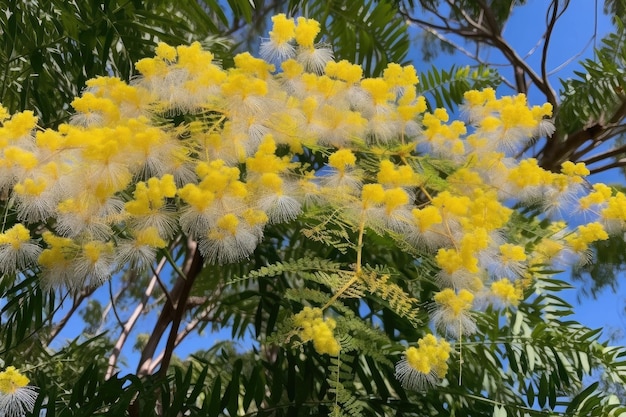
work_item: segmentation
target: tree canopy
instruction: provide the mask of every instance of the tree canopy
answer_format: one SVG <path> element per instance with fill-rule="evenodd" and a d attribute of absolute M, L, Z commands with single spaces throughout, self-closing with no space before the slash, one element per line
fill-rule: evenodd
<path fill-rule="evenodd" d="M 625 348 L 611 345 L 602 334 L 571 319 L 573 309 L 560 294 L 571 286 L 554 275 L 572 265 L 614 270 L 623 257 L 605 258 L 623 243 L 626 195 L 619 189 L 585 179 L 591 172 L 620 168 L 623 95 L 622 2 L 606 1 L 617 30 L 603 41 L 594 60 L 585 61 L 578 79 L 565 82 L 557 95 L 542 69 L 535 70 L 518 57 L 502 37 L 502 28 L 518 2 L 450 1 L 328 2 L 254 3 L 245 1 L 209 2 L 41 1 L 38 9 L 5 0 L 8 12 L 1 15 L 3 80 L 0 144 L 2 229 L 0 235 L 0 366 L 0 415 L 24 415 L 293 415 L 620 416 L 626 412 L 618 397 L 626 382 Z M 441 40 L 451 33 L 502 50 L 515 70 L 516 95 L 500 97 L 492 87 L 505 80 L 489 65 L 419 71 L 404 61 L 410 44 L 407 22 L 413 22 Z M 228 329 L 233 341 L 245 340 L 245 350 L 223 341 L 179 358 L 176 350 L 189 335 Z M 569 3 L 553 1 L 548 8 L 544 52 L 548 49 L 551 32 Z M 80 316 L 85 333 L 67 343 L 57 341 L 76 314 Z M 532 84 L 546 95 L 546 104 L 530 105 L 525 94 Z M 265 32 L 258 57 L 245 51 L 247 39 Z M 148 317 L 151 329 L 137 338 L 135 331 L 142 316 Z M 135 343 L 137 359 L 124 357 L 125 347 Z M 613 151 L 591 152 L 611 142 Z"/>

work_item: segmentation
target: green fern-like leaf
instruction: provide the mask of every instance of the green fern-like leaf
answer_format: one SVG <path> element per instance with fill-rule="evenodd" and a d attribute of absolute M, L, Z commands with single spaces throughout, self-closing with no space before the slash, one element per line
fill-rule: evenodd
<path fill-rule="evenodd" d="M 602 126 L 615 121 L 611 120 L 617 109 L 626 102 L 626 31 L 621 23 L 617 25 L 617 31 L 608 35 L 602 41 L 602 46 L 597 50 L 595 59 L 589 59 L 582 62 L 583 71 L 575 71 L 576 78 L 562 81 L 562 87 L 561 91 L 562 101 L 557 114 L 557 126 L 566 133 L 572 133 L 598 124 Z"/>
<path fill-rule="evenodd" d="M 349 2 L 334 0 L 330 1 L 322 0 L 309 1 L 305 2 L 292 0 L 290 6 L 291 14 L 295 14 L 299 9 L 303 9 L 308 17 L 314 18 L 320 22 L 322 27 L 322 37 L 331 42 L 337 59 L 344 59 L 363 65 L 365 76 L 374 76 L 380 74 L 385 67 L 391 62 L 404 63 L 410 46 L 410 39 L 406 22 L 397 12 L 397 6 L 394 1 L 386 0 L 379 1 L 371 0 L 365 0 Z"/>
<path fill-rule="evenodd" d="M 354 396 L 355 391 L 353 382 L 354 378 L 352 369 L 348 364 L 341 360 L 341 356 L 331 358 L 330 368 L 331 372 L 327 381 L 330 387 L 330 391 L 335 395 L 335 406 L 331 412 L 331 416 L 340 416 L 361 417 L 364 406 L 363 402 Z"/>
<path fill-rule="evenodd" d="M 418 300 L 412 297 L 408 294 L 398 285 L 390 281 L 390 276 L 387 274 L 380 274 L 376 271 L 372 270 L 362 274 L 360 277 L 363 290 L 377 296 L 382 300 L 386 302 L 389 308 L 400 317 L 407 319 L 410 323 L 416 327 L 420 325 L 421 321 L 418 315 L 419 310 L 417 306 Z"/>
<path fill-rule="evenodd" d="M 495 70 L 489 68 L 483 67 L 473 70 L 469 66 L 461 67 L 452 66 L 449 70 L 442 70 L 432 67 L 427 71 L 419 74 L 420 85 L 418 85 L 420 92 L 426 99 L 429 109 L 433 110 L 436 108 L 446 107 L 449 109 L 453 109 L 463 102 L 463 96 L 465 92 L 474 89 L 480 89 L 488 87 L 496 87 L 500 82 L 500 78 L 498 74 Z"/>
<path fill-rule="evenodd" d="M 271 264 L 249 272 L 244 276 L 228 282 L 228 285 L 247 280 L 265 277 L 273 277 L 289 273 L 294 274 L 299 274 L 312 273 L 318 271 L 324 271 L 329 273 L 342 271 L 339 264 L 331 260 L 314 257 L 306 257 Z"/>

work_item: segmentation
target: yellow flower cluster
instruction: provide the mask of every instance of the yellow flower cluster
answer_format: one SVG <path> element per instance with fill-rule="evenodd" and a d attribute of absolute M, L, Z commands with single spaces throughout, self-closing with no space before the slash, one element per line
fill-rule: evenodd
<path fill-rule="evenodd" d="M 99 283 L 125 268 L 145 268 L 181 234 L 194 238 L 206 262 L 235 262 L 250 256 L 262 239 L 265 225 L 290 221 L 312 206 L 329 208 L 358 234 L 359 251 L 364 230 L 370 229 L 412 245 L 434 260 L 438 289 L 431 315 L 437 327 L 452 337 L 475 331 L 471 311 L 474 299 L 503 299 L 511 307 L 522 300 L 531 268 L 567 259 L 585 260 L 590 245 L 626 228 L 626 195 L 599 183 L 589 192 L 583 179 L 590 171 L 582 164 L 564 163 L 561 172 L 545 171 L 535 159 L 516 160 L 513 156 L 535 137 L 552 133 L 550 105 L 529 107 L 525 95 L 497 98 L 494 89 L 466 92 L 463 108 L 467 121 L 453 120 L 445 109 L 427 110 L 425 99 L 418 94 L 415 67 L 389 64 L 380 77 L 365 78 L 360 67 L 346 61 L 333 62 L 330 47 L 315 42 L 321 27 L 314 20 L 276 15 L 270 36 L 261 46 L 262 59 L 245 53 L 235 56 L 233 68 L 222 69 L 198 43 L 175 47 L 160 43 L 154 57 L 140 60 L 135 66 L 141 75 L 130 85 L 110 76 L 90 80 L 83 95 L 72 102 L 77 114 L 56 129 L 38 130 L 32 111 L 10 115 L 0 108 L 0 189 L 12 204 L 6 212 L 20 221 L 0 231 L 0 271 L 8 276 L 39 267 L 48 285 L 64 285 L 74 289 Z M 563 223 L 522 233 L 514 207 L 540 206 L 548 219 L 557 220 L 565 214 L 583 212 L 591 220 L 572 231 Z M 305 311 L 298 324 L 320 352 L 336 354 L 340 348 L 333 336 L 333 320 Z M 327 164 L 311 163 L 311 155 L 328 155 Z"/>
<path fill-rule="evenodd" d="M 328 354 L 334 356 L 338 356 L 340 349 L 340 345 L 334 337 L 333 332 L 336 326 L 335 321 L 331 318 L 324 319 L 322 315 L 322 309 L 306 307 L 294 316 L 293 321 L 295 327 L 300 329 L 298 335 L 303 342 L 313 341 L 314 349 L 321 354 Z"/>
<path fill-rule="evenodd" d="M 420 339 L 417 347 L 412 346 L 406 349 L 403 359 L 396 364 L 396 378 L 407 388 L 420 390 L 428 387 L 433 384 L 438 380 L 444 378 L 448 369 L 447 360 L 449 359 L 451 347 L 447 341 L 443 340 L 439 340 L 431 334 L 427 334 L 424 338 Z"/>

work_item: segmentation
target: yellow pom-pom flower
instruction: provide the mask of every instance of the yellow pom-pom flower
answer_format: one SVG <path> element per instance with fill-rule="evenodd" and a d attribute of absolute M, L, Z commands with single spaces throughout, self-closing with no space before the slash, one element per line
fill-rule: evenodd
<path fill-rule="evenodd" d="M 412 346 L 406 349 L 404 353 L 404 357 L 396 364 L 395 371 L 395 375 L 405 388 L 416 390 L 422 390 L 428 388 L 433 385 L 439 380 L 445 377 L 448 369 L 447 362 L 449 358 L 451 349 L 450 344 L 444 340 L 439 340 L 430 333 L 423 338 L 419 340 L 417 347 Z"/>
<path fill-rule="evenodd" d="M 445 331 L 447 335 L 460 337 L 464 334 L 471 334 L 475 332 L 477 328 L 474 320 L 469 313 L 473 303 L 474 296 L 471 292 L 465 289 L 461 289 L 457 294 L 453 289 L 447 288 L 435 294 L 434 298 L 435 304 L 432 311 L 432 320 L 436 327 Z"/>
<path fill-rule="evenodd" d="M 29 384 L 29 379 L 18 371 L 15 367 L 9 365 L 6 370 L 0 373 L 0 415 L 8 417 L 17 417 L 32 412 L 38 395 L 37 389 Z"/>
<path fill-rule="evenodd" d="M 18 223 L 0 235 L 0 271 L 4 274 L 10 274 L 18 272 L 31 265 L 36 261 L 42 249 L 31 239 L 30 231 L 21 223 Z"/>
<path fill-rule="evenodd" d="M 313 341 L 313 345 L 316 351 L 321 354 L 328 354 L 332 356 L 337 356 L 341 348 L 338 342 L 333 335 L 333 331 L 337 325 L 332 318 L 323 319 L 322 309 L 306 307 L 294 316 L 293 321 L 295 326 L 299 328 L 298 332 L 299 336 L 303 342 Z"/>
<path fill-rule="evenodd" d="M 490 291 L 494 298 L 502 303 L 507 306 L 517 306 L 522 298 L 523 294 L 520 288 L 514 285 L 509 279 L 505 278 L 500 280 L 496 281 L 491 284 Z"/>

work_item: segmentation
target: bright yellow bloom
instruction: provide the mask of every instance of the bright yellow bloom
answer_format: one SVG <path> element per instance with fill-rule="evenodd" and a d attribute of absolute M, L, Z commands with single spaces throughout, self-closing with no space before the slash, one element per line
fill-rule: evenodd
<path fill-rule="evenodd" d="M 304 67 L 300 63 L 293 59 L 288 59 L 281 63 L 281 69 L 283 70 L 282 74 L 289 79 L 293 79 L 302 75 L 304 71 Z"/>
<path fill-rule="evenodd" d="M 156 56 L 162 59 L 172 62 L 176 60 L 177 54 L 176 48 L 169 45 L 163 42 L 159 42 L 156 47 L 155 52 Z"/>
<path fill-rule="evenodd" d="M 431 228 L 431 226 L 442 223 L 442 217 L 439 210 L 433 206 L 428 206 L 421 209 L 414 208 L 412 211 L 414 222 L 417 227 L 422 234 Z"/>
<path fill-rule="evenodd" d="M 0 234 L 0 245 L 10 245 L 13 249 L 17 250 L 25 243 L 29 242 L 31 238 L 29 230 L 21 223 L 18 223 L 3 233 Z"/>
<path fill-rule="evenodd" d="M 588 248 L 589 244 L 597 241 L 609 239 L 609 236 L 600 222 L 594 222 L 586 225 L 582 225 L 578 226 L 576 233 L 573 233 L 565 237 L 565 241 L 577 252 L 585 252 Z"/>
<path fill-rule="evenodd" d="M 496 281 L 492 283 L 490 289 L 492 294 L 500 300 L 507 305 L 517 306 L 523 295 L 521 289 L 517 287 L 506 278 Z"/>
<path fill-rule="evenodd" d="M 611 188 L 602 183 L 598 183 L 593 185 L 594 191 L 585 196 L 581 197 L 579 200 L 579 204 L 581 209 L 585 210 L 589 209 L 592 205 L 599 205 L 609 201 L 612 195 L 612 191 Z"/>
<path fill-rule="evenodd" d="M 271 19 L 273 23 L 272 29 L 269 33 L 270 39 L 278 44 L 286 43 L 290 41 L 294 38 L 295 34 L 295 29 L 296 25 L 293 19 L 288 19 L 285 14 L 280 14 L 274 15 Z"/>
<path fill-rule="evenodd" d="M 321 309 L 317 308 L 304 307 L 304 309 L 295 315 L 293 319 L 294 325 L 299 328 L 299 335 L 302 341 L 305 342 L 312 340 L 316 351 L 321 354 L 328 354 L 332 356 L 337 356 L 341 348 L 339 344 L 333 335 L 333 331 L 336 325 L 335 321 L 331 318 L 323 319 L 323 314 Z"/>
<path fill-rule="evenodd" d="M 468 197 L 464 196 L 453 196 L 449 191 L 444 191 L 435 196 L 432 200 L 432 205 L 440 209 L 441 213 L 449 213 L 453 215 L 461 217 L 466 215 L 468 211 L 471 201 Z"/>
<path fill-rule="evenodd" d="M 239 220 L 237 216 L 231 213 L 228 213 L 218 219 L 216 223 L 217 227 L 223 230 L 228 232 L 232 235 L 236 235 L 237 229 L 239 225 Z"/>
<path fill-rule="evenodd" d="M 456 317 L 470 309 L 473 303 L 474 295 L 470 292 L 464 289 L 460 290 L 457 295 L 454 290 L 447 288 L 435 294 L 433 298 L 435 302 L 443 306 L 450 311 L 453 316 Z"/>
<path fill-rule="evenodd" d="M 391 100 L 395 98 L 395 94 L 391 91 L 390 86 L 383 78 L 366 78 L 361 81 L 361 87 L 370 94 L 375 104 L 384 104 Z"/>
<path fill-rule="evenodd" d="M 397 187 L 385 191 L 384 200 L 386 211 L 388 215 L 393 211 L 402 206 L 408 204 L 409 200 L 409 196 L 403 188 Z"/>
<path fill-rule="evenodd" d="M 392 162 L 388 160 L 383 160 L 380 164 L 380 168 L 377 175 L 377 181 L 382 184 L 388 186 L 400 187 L 407 186 L 412 186 L 416 185 L 418 181 L 418 176 L 409 165 L 403 165 L 397 166 Z"/>
<path fill-rule="evenodd" d="M 297 21 L 297 25 L 295 28 L 295 37 L 296 41 L 301 47 L 308 48 L 314 48 L 315 39 L 320 31 L 320 23 L 312 19 L 308 19 L 303 17 L 298 17 Z"/>
<path fill-rule="evenodd" d="M 239 54 L 234 57 L 234 62 L 236 67 L 244 72 L 244 73 L 253 75 L 253 76 L 265 79 L 267 75 L 275 70 L 274 65 L 270 64 L 263 60 L 252 56 L 249 52 L 245 52 Z"/>
<path fill-rule="evenodd" d="M 389 63 L 387 67 L 383 72 L 383 77 L 391 86 L 396 87 L 406 87 L 415 85 L 419 82 L 416 71 L 413 65 L 402 66 L 398 64 L 394 63 Z"/>
<path fill-rule="evenodd" d="M 437 119 L 443 122 L 447 122 L 449 119 L 449 115 L 446 109 L 444 108 L 438 108 L 433 112 L 433 116 Z"/>
<path fill-rule="evenodd" d="M 2 130 L 5 132 L 8 137 L 14 140 L 29 136 L 36 127 L 38 119 L 32 111 L 27 110 L 27 111 L 16 113 L 8 120 L 4 121 Z"/>
<path fill-rule="evenodd" d="M 568 176 L 588 176 L 590 173 L 589 169 L 582 162 L 574 164 L 574 163 L 570 161 L 565 161 L 567 162 L 562 163 L 561 168 L 562 173 Z"/>
<path fill-rule="evenodd" d="M 88 241 L 82 245 L 82 253 L 90 262 L 95 263 L 101 258 L 103 253 L 111 253 L 113 249 L 113 242 L 92 241 Z"/>
<path fill-rule="evenodd" d="M 361 198 L 363 203 L 363 208 L 367 209 L 379 204 L 383 203 L 385 199 L 385 190 L 381 184 L 367 184 L 363 186 Z"/>
<path fill-rule="evenodd" d="M 451 275 L 463 268 L 465 264 L 464 259 L 458 251 L 454 249 L 450 249 L 440 248 L 437 252 L 435 259 L 437 264 L 446 274 Z"/>
<path fill-rule="evenodd" d="M 135 230 L 133 233 L 135 240 L 137 246 L 148 246 L 156 248 L 162 248 L 167 246 L 167 244 L 159 234 L 157 228 L 153 227 L 149 227 L 141 230 Z"/>
<path fill-rule="evenodd" d="M 348 85 L 357 84 L 361 79 L 363 74 L 363 70 L 360 65 L 353 64 L 346 60 L 342 60 L 338 62 L 333 61 L 329 61 L 326 65 L 325 70 L 325 74 L 332 77 L 345 81 Z"/>
<path fill-rule="evenodd" d="M 45 179 L 40 177 L 36 179 L 27 178 L 20 183 L 15 184 L 14 190 L 18 195 L 39 196 L 48 188 L 48 184 Z"/>
<path fill-rule="evenodd" d="M 447 362 L 449 358 L 451 349 L 450 344 L 444 340 L 439 340 L 430 333 L 418 341 L 418 347 L 411 346 L 405 350 L 403 359 L 396 364 L 396 377 L 406 388 L 419 390 L 427 388 L 432 385 L 439 379 L 444 378 L 447 372 L 448 368 Z"/>
<path fill-rule="evenodd" d="M 29 384 L 29 379 L 18 371 L 12 366 L 10 366 L 6 368 L 6 370 L 0 373 L 0 393 L 5 394 L 13 394 L 18 389 L 24 387 Z"/>
<path fill-rule="evenodd" d="M 141 182 L 137 183 L 136 188 L 133 194 L 134 199 L 125 204 L 125 208 L 128 213 L 137 216 L 145 216 L 156 212 L 163 207 L 165 198 L 171 198 L 175 196 L 176 192 L 176 188 L 173 176 L 167 173 L 160 179 L 153 177 L 146 182 Z"/>
<path fill-rule="evenodd" d="M 494 230 L 504 226 L 512 214 L 513 210 L 506 207 L 499 202 L 495 191 L 490 191 L 486 192 L 480 189 L 475 189 L 468 208 L 469 209 L 468 218 L 469 224 L 466 226 L 473 228 L 482 227 L 488 230 Z"/>
<path fill-rule="evenodd" d="M 517 167 L 513 168 L 509 171 L 508 181 L 516 185 L 517 187 L 522 188 L 542 185 L 550 183 L 551 174 L 539 166 L 537 160 L 533 158 L 529 158 L 521 161 Z"/>
<path fill-rule="evenodd" d="M 39 264 L 44 267 L 52 269 L 59 268 L 66 269 L 70 263 L 75 257 L 79 250 L 79 247 L 72 239 L 63 237 L 57 236 L 50 232 L 45 232 L 42 234 L 44 242 L 48 245 L 48 248 L 42 251 L 38 259 Z"/>
<path fill-rule="evenodd" d="M 458 293 L 449 288 L 447 288 L 435 294 L 433 298 L 436 303 L 431 316 L 435 326 L 444 330 L 447 334 L 459 337 L 463 334 L 473 334 L 476 330 L 476 325 L 469 313 L 473 303 L 474 295 L 469 291 L 465 289 L 461 289 Z"/>
<path fill-rule="evenodd" d="M 179 190 L 178 189 L 178 194 L 182 200 L 191 206 L 196 210 L 201 213 L 207 210 L 211 205 L 215 199 L 215 194 L 209 190 L 205 190 L 201 188 L 194 184 L 187 184 Z"/>
<path fill-rule="evenodd" d="M 0 415 L 10 417 L 16 417 L 32 412 L 38 393 L 35 387 L 28 386 L 29 379 L 18 371 L 12 366 L 8 366 L 6 370 L 0 373 Z"/>
<path fill-rule="evenodd" d="M 276 143 L 271 135 L 267 135 L 259 146 L 257 151 L 254 156 L 246 159 L 246 165 L 249 172 L 258 174 L 271 173 L 277 174 L 285 171 L 289 167 L 290 163 L 289 158 L 280 158 L 275 155 L 276 149 Z"/>
<path fill-rule="evenodd" d="M 606 207 L 602 209 L 600 214 L 603 219 L 608 220 L 626 221 L 626 195 L 619 191 L 616 195 L 608 199 Z"/>
<path fill-rule="evenodd" d="M 352 167 L 356 164 L 356 158 L 353 152 L 349 149 L 340 149 L 331 154 L 328 158 L 328 165 L 334 168 L 339 172 L 344 173 L 347 168 Z"/>
<path fill-rule="evenodd" d="M 499 246 L 499 250 L 500 252 L 502 261 L 506 263 L 509 262 L 518 262 L 525 261 L 527 257 L 525 251 L 525 249 L 521 246 L 508 243 Z"/>
<path fill-rule="evenodd" d="M 0 160 L 0 163 L 8 163 L 12 165 L 17 165 L 25 169 L 31 169 L 36 167 L 38 163 L 38 159 L 33 153 L 18 147 L 12 146 L 4 148 L 4 161 Z"/>
<path fill-rule="evenodd" d="M 9 118 L 10 118 L 10 114 L 7 108 L 1 105 L 0 106 L 0 122 L 2 122 Z"/>

